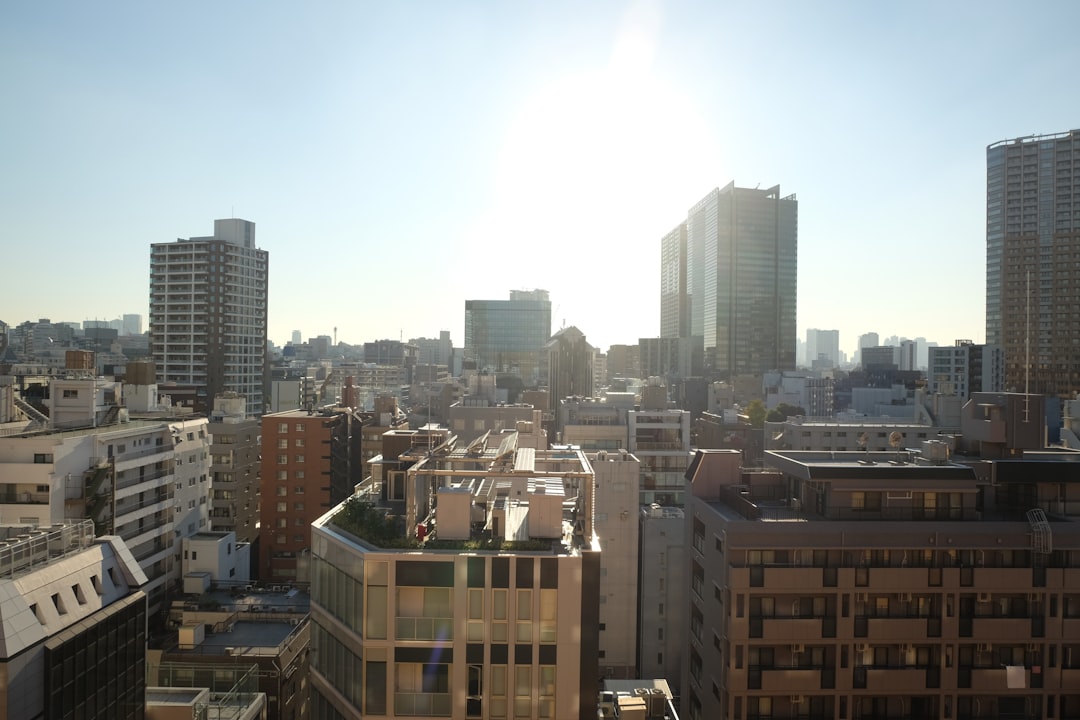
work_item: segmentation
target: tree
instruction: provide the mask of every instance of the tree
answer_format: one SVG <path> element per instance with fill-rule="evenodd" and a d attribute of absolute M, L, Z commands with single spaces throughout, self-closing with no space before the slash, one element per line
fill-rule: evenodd
<path fill-rule="evenodd" d="M 805 415 L 805 410 L 801 407 L 792 405 L 785 403 L 780 403 L 777 407 L 769 411 L 764 420 L 770 422 L 782 422 L 792 417 Z"/>
<path fill-rule="evenodd" d="M 747 405 L 745 411 L 752 427 L 759 428 L 763 427 L 766 417 L 766 410 L 763 402 L 759 399 L 753 399 Z"/>

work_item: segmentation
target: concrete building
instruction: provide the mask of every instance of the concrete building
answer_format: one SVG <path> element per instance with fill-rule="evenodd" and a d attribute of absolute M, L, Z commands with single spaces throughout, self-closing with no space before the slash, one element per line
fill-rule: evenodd
<path fill-rule="evenodd" d="M 457 436 L 459 443 L 466 444 L 489 432 L 499 432 L 516 428 L 518 422 L 534 422 L 540 428 L 542 424 L 542 412 L 529 404 L 491 404 L 483 398 L 466 398 L 450 406 L 447 426 L 453 434 Z"/>
<path fill-rule="evenodd" d="M 1080 359 L 1074 347 L 1080 336 L 1073 313 L 1061 311 L 1080 302 L 1080 286 L 1071 270 L 1080 247 L 1080 215 L 1075 208 L 1080 196 L 1080 129 L 1053 134 L 1029 136 L 995 142 L 987 147 L 986 303 L 986 344 L 1003 347 L 1005 358 L 1005 389 L 1068 397 L 1080 390 Z"/>
<path fill-rule="evenodd" d="M 877 347 L 863 346 L 861 350 L 862 367 L 867 370 L 887 368 L 899 369 L 900 361 L 898 348 L 893 346 L 875 346 Z"/>
<path fill-rule="evenodd" d="M 246 415 L 246 401 L 238 395 L 227 393 L 216 398 L 208 429 L 212 438 L 210 447 L 212 491 L 210 513 L 211 530 L 235 532 L 238 542 L 254 543 L 258 537 L 261 466 L 260 420 Z"/>
<path fill-rule="evenodd" d="M 159 381 L 197 386 L 206 412 L 215 396 L 226 391 L 236 392 L 246 398 L 248 415 L 257 416 L 264 412 L 264 371 L 266 366 L 268 253 L 255 247 L 255 223 L 238 219 L 223 219 L 214 222 L 214 236 L 151 244 L 150 301 L 150 341 Z"/>
<path fill-rule="evenodd" d="M 316 717 L 576 718 L 597 718 L 600 551 L 593 529 L 593 470 L 583 454 L 569 450 L 541 451 L 517 446 L 517 433 L 505 433 L 490 444 L 479 441 L 461 450 L 448 442 L 433 452 L 422 446 L 412 452 L 405 500 L 377 508 L 358 497 L 332 509 L 314 524 L 312 607 L 312 711 Z"/>
<path fill-rule="evenodd" d="M 701 371 L 702 356 L 701 337 L 688 337 L 678 338 L 661 337 L 657 338 L 639 338 L 638 345 L 640 354 L 639 365 L 641 378 L 661 377 L 673 383 L 681 379 L 699 375 Z"/>
<path fill-rule="evenodd" d="M 625 378 L 638 379 L 642 377 L 640 366 L 640 351 L 638 345 L 630 345 L 619 344 L 610 346 L 607 355 L 607 383 L 609 384 L 617 378 Z"/>
<path fill-rule="evenodd" d="M 599 590 L 599 671 L 602 678 L 630 679 L 637 676 L 639 610 L 638 606 L 639 540 L 639 504 L 640 464 L 634 456 L 624 450 L 617 452 L 601 451 L 587 454 L 596 477 L 595 533 L 605 551 L 601 552 Z"/>
<path fill-rule="evenodd" d="M 686 616 L 685 610 L 688 591 L 686 585 L 686 522 L 683 508 L 655 505 L 639 507 L 640 531 L 639 570 L 638 663 L 640 676 L 664 678 L 677 688 L 682 687 L 687 643 Z"/>
<path fill-rule="evenodd" d="M 547 384 L 550 396 L 556 403 L 564 398 L 572 396 L 593 397 L 594 391 L 593 356 L 595 349 L 588 343 L 584 334 L 573 325 L 557 331 L 545 345 L 548 371 Z"/>
<path fill-rule="evenodd" d="M 302 582 L 300 558 L 310 549 L 310 525 L 338 500 L 348 497 L 362 480 L 364 467 L 360 454 L 361 437 L 353 432 L 353 423 L 359 429 L 360 422 L 347 408 L 314 412 L 294 411 L 264 415 L 261 419 L 262 433 L 260 539 L 258 578 L 265 582 Z"/>
<path fill-rule="evenodd" d="M 628 414 L 635 407 L 633 398 L 620 393 L 611 393 L 602 398 L 584 398 L 576 397 L 564 398 L 559 404 L 560 442 L 578 447 L 586 451 L 608 450 L 617 451 L 628 447 Z"/>
<path fill-rule="evenodd" d="M 263 703 L 254 702 L 255 707 L 265 707 L 266 720 L 299 720 L 310 717 L 308 683 L 311 640 L 309 596 L 299 590 L 223 588 L 214 587 L 199 596 L 190 595 L 173 603 L 169 613 L 170 626 L 177 631 L 148 654 L 148 672 L 157 682 L 184 687 L 210 687 L 215 694 L 231 691 L 238 686 L 243 695 L 235 697 L 223 718 L 241 719 L 241 713 L 248 713 L 256 696 L 263 695 Z"/>
<path fill-rule="evenodd" d="M 251 570 L 250 544 L 238 542 L 234 533 L 230 532 L 202 532 L 182 539 L 183 551 L 181 569 L 185 594 L 200 595 L 215 586 L 230 587 L 241 587 L 249 585 L 251 580 Z"/>
<path fill-rule="evenodd" d="M 929 393 L 955 394 L 965 401 L 973 392 L 1005 392 L 1004 369 L 1004 351 L 1000 346 L 978 345 L 968 340 L 957 340 L 952 347 L 929 347 L 928 387 Z"/>
<path fill-rule="evenodd" d="M 423 337 L 409 340 L 409 345 L 417 347 L 417 359 L 418 363 L 447 366 L 448 368 L 453 366 L 453 347 L 449 331 L 441 330 L 438 338 L 431 339 Z"/>
<path fill-rule="evenodd" d="M 81 428 L 75 426 L 74 417 L 65 415 L 68 429 L 37 428 L 0 437 L 0 521 L 47 526 L 71 518 L 92 519 L 99 535 L 120 535 L 148 578 L 144 586 L 151 614 L 156 612 L 170 587 L 179 582 L 180 538 L 205 529 L 208 521 L 209 469 L 209 441 L 206 418 L 170 414 L 168 409 L 140 418 L 114 404 L 103 412 L 92 398 L 105 386 L 116 391 L 116 403 L 123 399 L 123 389 L 109 381 L 104 383 L 94 378 L 57 378 L 53 394 L 62 401 L 86 408 Z"/>
<path fill-rule="evenodd" d="M 627 415 L 629 450 L 641 463 L 642 475 L 640 505 L 648 506 L 655 503 L 665 506 L 682 506 L 685 483 L 684 475 L 691 457 L 691 420 L 689 411 L 668 407 L 666 389 L 663 385 L 654 384 L 644 387 L 640 409 L 629 411 Z"/>
<path fill-rule="evenodd" d="M 509 300 L 467 300 L 465 304 L 465 337 L 464 346 L 465 360 L 474 362 L 478 370 L 517 376 L 530 388 L 540 384 L 540 355 L 551 335 L 551 304 L 546 290 L 511 291 Z"/>
<path fill-rule="evenodd" d="M 0 715 L 7 720 L 80 717 L 89 720 L 138 720 L 143 718 L 147 630 L 147 598 L 140 588 L 147 579 L 121 539 L 111 536 L 94 539 L 93 523 L 85 520 L 77 523 L 39 526 L 0 525 Z"/>
<path fill-rule="evenodd" d="M 1080 577 L 1080 504 L 1074 454 L 1034 453 L 999 461 L 948 462 L 942 443 L 928 440 L 917 453 L 768 452 L 766 473 L 743 473 L 738 453 L 699 451 L 688 473 L 693 495 L 687 507 L 690 560 L 689 642 L 682 713 L 691 718 L 733 717 L 944 718 L 1076 717 L 1080 709 L 1072 650 L 1080 641 L 1080 629 L 1069 613 Z"/>
<path fill-rule="evenodd" d="M 807 330 L 805 366 L 811 369 L 832 369 L 840 366 L 839 330 L 824 330 L 813 328 Z"/>
<path fill-rule="evenodd" d="M 689 210 L 687 221 L 687 293 L 690 298 L 690 334 L 703 338 L 707 372 L 714 379 L 730 379 L 739 374 L 759 375 L 765 371 L 795 369 L 797 272 L 797 202 L 794 195 L 781 197 L 779 185 L 765 190 L 738 188 L 732 183 L 709 193 Z"/>
<path fill-rule="evenodd" d="M 233 720 L 267 720 L 267 695 L 259 690 L 260 671 L 257 664 L 229 661 L 216 664 L 196 664 L 153 661 L 147 664 L 147 679 L 145 720 L 201 720 L 205 718 L 229 718 Z"/>

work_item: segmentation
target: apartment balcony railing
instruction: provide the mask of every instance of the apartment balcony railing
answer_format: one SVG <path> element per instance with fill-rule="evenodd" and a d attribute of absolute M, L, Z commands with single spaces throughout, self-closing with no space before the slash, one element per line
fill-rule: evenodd
<path fill-rule="evenodd" d="M 8 491 L 0 492 L 0 504 L 49 504 L 49 493 Z"/>

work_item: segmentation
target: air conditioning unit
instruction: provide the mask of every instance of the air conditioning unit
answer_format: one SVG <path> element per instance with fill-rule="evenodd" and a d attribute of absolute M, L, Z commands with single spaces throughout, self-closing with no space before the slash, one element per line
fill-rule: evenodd
<path fill-rule="evenodd" d="M 977 596 L 978 603 L 987 603 L 991 602 L 991 593 L 987 592 L 979 592 Z"/>

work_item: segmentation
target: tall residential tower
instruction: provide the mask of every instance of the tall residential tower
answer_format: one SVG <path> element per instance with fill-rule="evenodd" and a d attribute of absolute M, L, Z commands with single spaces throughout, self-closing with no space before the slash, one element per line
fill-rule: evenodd
<path fill-rule="evenodd" d="M 986 344 L 1003 346 L 1005 357 L 1005 387 L 1009 389 L 1048 395 L 1070 396 L 1080 390 L 1080 322 L 1075 311 L 1080 299 L 1080 129 L 1055 134 L 1031 136 L 997 142 L 987 147 Z"/>
<path fill-rule="evenodd" d="M 240 219 L 215 220 L 213 236 L 153 244 L 151 252 L 150 343 L 159 383 L 171 382 L 194 386 L 208 413 L 215 396 L 228 390 L 246 397 L 248 416 L 263 413 L 263 386 L 267 333 L 267 297 L 268 253 L 255 247 L 255 223 Z"/>

